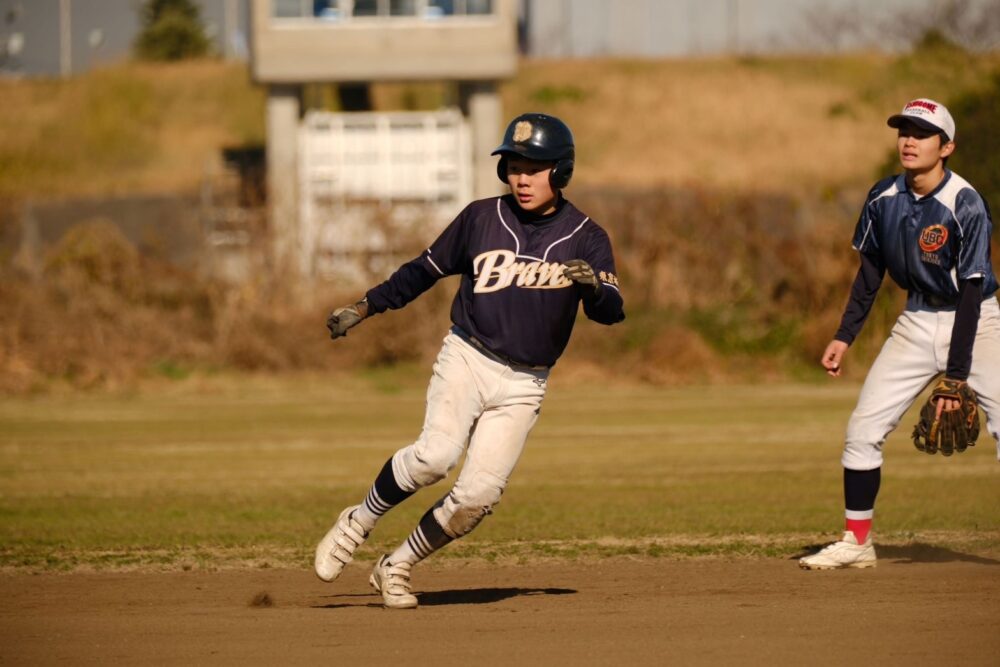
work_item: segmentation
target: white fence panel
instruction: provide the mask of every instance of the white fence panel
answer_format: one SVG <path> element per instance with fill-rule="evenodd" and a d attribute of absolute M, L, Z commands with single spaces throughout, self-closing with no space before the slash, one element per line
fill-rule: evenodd
<path fill-rule="evenodd" d="M 373 260 L 392 252 L 394 232 L 424 220 L 427 229 L 416 230 L 429 242 L 472 198 L 472 163 L 470 133 L 467 122 L 457 108 L 434 112 L 338 113 L 310 111 L 304 118 L 300 132 L 300 243 L 302 267 L 307 274 L 336 275 L 363 275 L 365 269 L 374 269 Z M 375 261 L 379 268 L 385 262 Z"/>

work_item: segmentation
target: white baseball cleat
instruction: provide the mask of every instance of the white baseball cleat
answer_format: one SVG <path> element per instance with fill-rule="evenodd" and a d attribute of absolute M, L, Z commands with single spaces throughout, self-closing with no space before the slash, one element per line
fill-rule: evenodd
<path fill-rule="evenodd" d="M 826 570 L 844 568 L 868 568 L 876 566 L 876 554 L 870 534 L 864 544 L 859 545 L 853 532 L 846 530 L 841 541 L 835 542 L 827 546 L 815 554 L 801 558 L 799 564 L 801 568 L 812 570 Z"/>
<path fill-rule="evenodd" d="M 377 560 L 369 581 L 373 588 L 382 595 L 385 608 L 404 609 L 414 608 L 418 606 L 418 600 L 411 592 L 410 575 L 412 564 L 404 562 L 397 564 L 390 563 L 387 555 L 383 555 Z"/>
<path fill-rule="evenodd" d="M 355 551 L 367 538 L 368 534 L 364 529 L 353 517 L 353 512 L 361 506 L 357 505 L 344 509 L 333 526 L 327 533 L 316 548 L 314 567 L 317 575 L 322 581 L 331 582 L 338 577 L 347 563 L 351 562 Z"/>

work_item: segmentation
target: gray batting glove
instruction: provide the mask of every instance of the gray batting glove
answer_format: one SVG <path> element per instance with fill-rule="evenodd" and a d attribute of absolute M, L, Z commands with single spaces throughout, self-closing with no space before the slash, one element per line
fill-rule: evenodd
<path fill-rule="evenodd" d="M 346 335 L 347 330 L 355 326 L 368 316 L 368 304 L 366 298 L 352 305 L 339 308 L 333 311 L 327 321 L 327 326 L 333 340 Z"/>
<path fill-rule="evenodd" d="M 585 260 L 579 259 L 572 259 L 563 263 L 565 267 L 563 274 L 566 278 L 584 287 L 589 287 L 595 294 L 599 293 L 600 288 L 600 284 L 591 266 Z"/>

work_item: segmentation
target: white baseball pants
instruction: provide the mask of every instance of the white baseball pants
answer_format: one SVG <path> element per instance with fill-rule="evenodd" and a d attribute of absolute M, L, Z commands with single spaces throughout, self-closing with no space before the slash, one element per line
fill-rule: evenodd
<path fill-rule="evenodd" d="M 901 314 L 868 374 L 848 424 L 842 463 L 845 468 L 856 470 L 869 470 L 881 467 L 883 460 L 882 448 L 886 437 L 895 429 L 903 415 L 917 397 L 937 375 L 946 371 L 955 311 L 907 311 Z M 983 302 L 974 345 L 969 385 L 978 395 L 981 407 L 986 416 L 986 430 L 997 442 L 998 459 L 1000 459 L 1000 305 L 995 297 Z"/>
<path fill-rule="evenodd" d="M 519 459 L 530 431 L 536 422 L 545 393 L 549 371 L 507 365 L 486 356 L 456 334 L 449 332 L 438 355 L 428 389 L 425 420 L 422 431 L 416 442 L 397 451 L 392 458 L 393 473 L 400 487 L 407 491 L 414 491 L 439 481 L 457 464 L 467 444 L 468 448 L 465 462 L 453 488 L 434 511 L 435 518 L 450 537 L 460 537 L 472 530 L 499 500 Z"/>

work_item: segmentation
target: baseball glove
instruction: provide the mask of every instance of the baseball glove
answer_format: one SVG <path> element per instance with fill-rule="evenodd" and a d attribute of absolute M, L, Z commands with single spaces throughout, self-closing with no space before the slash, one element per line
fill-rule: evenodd
<path fill-rule="evenodd" d="M 368 304 L 366 299 L 363 299 L 357 303 L 334 310 L 328 318 L 327 325 L 331 335 L 331 339 L 336 339 L 343 336 L 346 336 L 347 330 L 355 326 L 368 316 Z"/>
<path fill-rule="evenodd" d="M 571 259 L 564 262 L 564 277 L 580 285 L 590 289 L 595 293 L 598 293 L 600 289 L 600 284 L 597 277 L 594 272 L 593 268 L 584 259 Z"/>
<path fill-rule="evenodd" d="M 961 453 L 969 446 L 974 446 L 979 434 L 980 424 L 977 394 L 963 381 L 943 378 L 934 385 L 930 397 L 921 410 L 919 420 L 914 429 L 912 437 L 917 449 L 928 454 L 933 454 L 940 450 L 943 456 L 950 456 L 956 451 Z M 938 416 L 938 400 L 943 398 L 958 402 L 958 408 L 950 410 L 942 410 Z"/>

